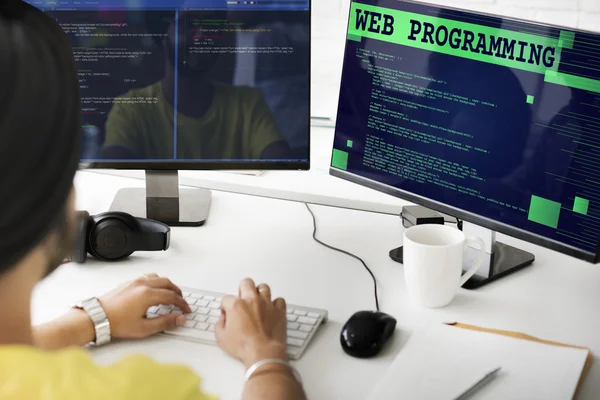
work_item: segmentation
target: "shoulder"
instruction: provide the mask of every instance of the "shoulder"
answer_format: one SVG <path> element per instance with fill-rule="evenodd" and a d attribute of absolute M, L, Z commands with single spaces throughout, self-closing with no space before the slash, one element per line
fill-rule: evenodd
<path fill-rule="evenodd" d="M 131 356 L 109 366 L 98 366 L 84 349 L 73 349 L 51 352 L 42 351 L 31 347 L 14 347 L 0 348 L 0 381 L 10 381 L 11 392 L 6 399 L 38 398 L 57 399 L 65 400 L 76 399 L 103 399 L 110 398 L 116 400 L 135 398 L 155 399 L 168 398 L 175 400 L 184 399 L 193 399 L 204 400 L 213 398 L 201 393 L 201 379 L 186 367 L 182 366 L 158 364 L 146 356 Z"/>
<path fill-rule="evenodd" d="M 132 103 L 136 105 L 135 109 L 140 109 L 136 106 L 144 106 L 153 104 L 153 101 L 147 99 L 158 98 L 162 96 L 161 82 L 158 82 L 145 87 L 132 89 L 114 98 L 114 108 L 127 106 L 130 111 Z"/>
<path fill-rule="evenodd" d="M 128 91 L 122 95 L 116 97 L 118 98 L 137 97 L 155 97 L 159 95 L 161 91 L 161 84 L 159 81 L 148 86 L 139 88 L 135 88 Z"/>
<path fill-rule="evenodd" d="M 118 120 L 130 120 L 138 117 L 143 118 L 149 118 L 156 115 L 155 99 L 162 96 L 161 82 L 156 83 L 145 87 L 132 89 L 121 95 L 115 97 L 109 115 L 108 119 L 111 124 Z"/>

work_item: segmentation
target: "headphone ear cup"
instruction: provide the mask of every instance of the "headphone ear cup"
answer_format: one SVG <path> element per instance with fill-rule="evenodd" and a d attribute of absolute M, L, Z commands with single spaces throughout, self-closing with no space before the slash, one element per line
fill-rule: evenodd
<path fill-rule="evenodd" d="M 88 250 L 95 258 L 105 261 L 119 261 L 131 255 L 134 250 L 132 240 L 134 230 L 128 221 L 121 217 L 120 213 L 105 213 L 92 217 L 93 223 L 89 230 Z"/>
<path fill-rule="evenodd" d="M 72 261 L 78 263 L 84 263 L 87 258 L 87 232 L 90 220 L 89 212 L 85 211 L 77 211 L 75 219 L 75 230 L 74 234 L 75 240 L 75 244 L 71 258 Z"/>

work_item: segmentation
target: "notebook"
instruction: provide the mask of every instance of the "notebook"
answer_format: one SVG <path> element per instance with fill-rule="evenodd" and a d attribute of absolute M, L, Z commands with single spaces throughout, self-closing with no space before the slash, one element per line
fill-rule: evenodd
<path fill-rule="evenodd" d="M 502 367 L 496 377 L 477 392 L 472 399 L 491 400 L 565 400 L 574 398 L 579 384 L 591 364 L 592 356 L 589 349 L 573 347 L 539 340 L 528 336 L 511 332 L 489 330 L 461 324 L 436 324 L 422 328 L 413 334 L 369 396 L 368 400 L 424 399 L 431 400 L 453 400 L 486 374 L 496 368 Z"/>

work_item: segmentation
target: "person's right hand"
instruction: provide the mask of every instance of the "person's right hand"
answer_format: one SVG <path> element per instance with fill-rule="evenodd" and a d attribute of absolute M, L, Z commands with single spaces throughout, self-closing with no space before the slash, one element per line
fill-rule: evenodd
<path fill-rule="evenodd" d="M 147 274 L 124 285 L 98 298 L 108 317 L 112 337 L 125 339 L 136 338 L 143 338 L 162 331 L 174 328 L 185 323 L 185 318 L 182 314 L 191 312 L 189 305 L 183 300 L 181 289 L 175 285 L 167 278 L 162 278 L 155 274 Z M 172 313 L 152 319 L 146 319 L 146 312 L 148 308 L 160 304 L 175 305 L 181 309 L 181 313 Z"/>
<path fill-rule="evenodd" d="M 244 363 L 246 368 L 263 359 L 270 358 L 276 358 L 287 360 L 286 342 L 287 334 L 286 303 L 281 297 L 271 302 L 271 291 L 268 285 L 262 283 L 257 287 L 251 279 L 243 279 L 239 288 L 239 297 L 229 296 L 224 297 L 221 303 L 222 310 L 221 317 L 215 329 L 217 344 L 230 355 Z"/>

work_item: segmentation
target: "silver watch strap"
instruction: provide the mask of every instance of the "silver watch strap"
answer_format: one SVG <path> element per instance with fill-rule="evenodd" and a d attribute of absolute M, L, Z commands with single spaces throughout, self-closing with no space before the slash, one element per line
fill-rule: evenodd
<path fill-rule="evenodd" d="M 93 298 L 88 299 L 81 302 L 81 307 L 89 316 L 94 324 L 95 334 L 95 341 L 93 342 L 96 346 L 100 346 L 109 343 L 111 339 L 111 332 L 109 320 L 105 312 L 97 298 L 93 296 Z"/>

